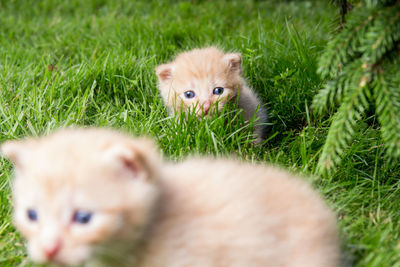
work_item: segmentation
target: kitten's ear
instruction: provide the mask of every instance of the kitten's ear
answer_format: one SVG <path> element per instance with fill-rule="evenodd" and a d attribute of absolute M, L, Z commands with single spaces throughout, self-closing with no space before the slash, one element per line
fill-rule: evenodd
<path fill-rule="evenodd" d="M 172 64 L 163 64 L 156 67 L 156 74 L 158 77 L 160 82 L 165 82 L 171 79 L 172 75 L 172 72 L 173 68 Z"/>
<path fill-rule="evenodd" d="M 241 73 L 241 54 L 239 53 L 228 53 L 230 54 L 225 54 L 223 58 L 225 62 L 229 65 L 229 67 L 232 72 Z"/>
<path fill-rule="evenodd" d="M 142 138 L 123 143 L 119 143 L 111 146 L 106 149 L 103 155 L 103 159 L 107 162 L 112 164 L 133 178 L 148 181 L 155 179 L 158 173 L 160 158 L 156 147 L 152 141 Z"/>
<path fill-rule="evenodd" d="M 7 141 L 1 144 L 0 147 L 0 151 L 1 155 L 7 158 L 12 161 L 16 168 L 17 167 L 21 167 L 24 163 L 26 161 L 27 153 L 27 146 L 26 141 L 16 141 L 12 140 L 14 141 Z"/>

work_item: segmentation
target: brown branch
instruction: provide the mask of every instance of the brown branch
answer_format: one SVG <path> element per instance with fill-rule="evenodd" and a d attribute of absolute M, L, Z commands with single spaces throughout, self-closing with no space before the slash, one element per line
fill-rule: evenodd
<path fill-rule="evenodd" d="M 345 18 L 345 17 L 348 12 L 348 11 L 352 10 L 353 6 L 349 3 L 348 4 L 347 0 L 342 0 L 340 4 L 340 13 L 341 17 L 340 26 L 340 30 L 342 30 L 346 21 Z"/>

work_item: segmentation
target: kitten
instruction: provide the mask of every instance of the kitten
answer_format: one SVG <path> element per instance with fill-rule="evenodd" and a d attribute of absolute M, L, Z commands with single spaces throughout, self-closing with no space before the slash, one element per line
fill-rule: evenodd
<path fill-rule="evenodd" d="M 282 170 L 225 159 L 190 159 L 180 163 L 163 163 L 151 142 L 141 139 L 133 139 L 117 132 L 92 128 L 61 130 L 47 137 L 29 139 L 21 141 L 8 141 L 1 146 L 2 153 L 14 163 L 16 176 L 13 184 L 14 224 L 27 240 L 29 256 L 37 263 L 49 262 L 66 265 L 91 264 L 95 266 L 140 266 L 144 267 L 169 266 L 289 266 L 338 266 L 339 254 L 337 232 L 333 215 L 320 198 L 306 183 Z"/>
<path fill-rule="evenodd" d="M 265 124 L 268 120 L 267 114 L 256 94 L 248 87 L 241 74 L 241 54 L 237 53 L 229 53 L 225 54 L 213 46 L 208 48 L 196 49 L 179 54 L 174 61 L 161 65 L 156 68 L 156 73 L 158 77 L 160 93 L 171 114 L 173 114 L 177 111 L 187 112 L 192 109 L 199 116 L 211 114 L 215 112 L 215 108 L 222 110 L 223 106 L 229 101 L 234 101 L 238 95 L 238 107 L 243 109 L 243 116 L 246 121 L 250 120 L 256 113 L 257 121 L 257 125 L 255 131 L 258 141 L 261 142 L 265 137 L 267 128 Z"/>

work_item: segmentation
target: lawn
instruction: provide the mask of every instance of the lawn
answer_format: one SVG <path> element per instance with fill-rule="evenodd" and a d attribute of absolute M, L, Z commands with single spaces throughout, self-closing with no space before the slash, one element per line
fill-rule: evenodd
<path fill-rule="evenodd" d="M 324 83 L 316 73 L 318 59 L 327 42 L 338 26 L 338 13 L 336 8 L 323 1 L 265 1 L 261 0 L 203 1 L 146 0 L 134 1 L 77 0 L 65 1 L 46 0 L 40 1 L 0 1 L 0 141 L 46 134 L 59 127 L 77 125 L 108 127 L 124 130 L 133 135 L 148 135 L 156 140 L 167 159 L 178 160 L 192 154 L 232 155 L 249 161 L 271 163 L 308 177 L 336 213 L 340 230 L 346 263 L 358 266 L 400 266 L 400 166 L 389 166 L 386 162 L 376 120 L 372 115 L 359 124 L 359 131 L 337 172 L 327 176 L 317 176 L 316 164 L 330 124 L 329 116 L 321 118 L 314 115 L 310 107 L 313 96 Z M 227 112 L 218 117 L 201 121 L 191 118 L 186 122 L 169 118 L 158 93 L 154 68 L 182 51 L 213 44 L 228 51 L 242 52 L 245 77 L 266 104 L 273 124 L 267 144 L 254 147 L 251 137 L 251 127 L 235 118 L 235 113 Z M 5 159 L 0 159 L 0 199 L 1 203 L 0 242 L 0 266 L 33 266 L 27 257 L 23 240 L 11 223 L 10 185 L 12 178 L 11 164 Z"/>

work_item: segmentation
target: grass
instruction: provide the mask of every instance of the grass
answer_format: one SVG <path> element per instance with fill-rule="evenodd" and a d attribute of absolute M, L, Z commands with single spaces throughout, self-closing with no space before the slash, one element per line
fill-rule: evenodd
<path fill-rule="evenodd" d="M 343 250 L 349 262 L 357 266 L 400 266 L 400 197 L 400 166 L 388 166 L 383 155 L 382 141 L 371 117 L 359 125 L 360 129 L 338 171 L 327 178 L 315 176 L 317 159 L 327 134 L 330 118 L 316 118 L 310 109 L 311 99 L 324 83 L 316 73 L 318 58 L 331 34 L 337 26 L 337 15 L 325 1 L 264 1 L 260 0 L 202 1 L 145 0 L 131 1 L 74 0 L 58 2 L 53 0 L 33 1 L 0 1 L 0 141 L 48 133 L 59 127 L 75 125 L 89 125 L 122 129 L 134 135 L 147 135 L 155 138 L 167 159 L 178 160 L 192 154 L 232 155 L 249 161 L 268 162 L 308 176 L 336 213 L 343 242 Z M 235 119 L 236 113 L 228 112 L 218 117 L 201 121 L 190 119 L 186 121 L 169 119 L 158 94 L 154 68 L 182 51 L 208 45 L 216 45 L 227 50 L 239 51 L 243 54 L 244 75 L 266 104 L 274 122 L 267 145 L 257 147 L 252 144 L 250 127 Z M 27 258 L 22 239 L 11 224 L 10 185 L 12 171 L 9 161 L 1 158 L 0 179 L 0 266 L 33 266 Z"/>

